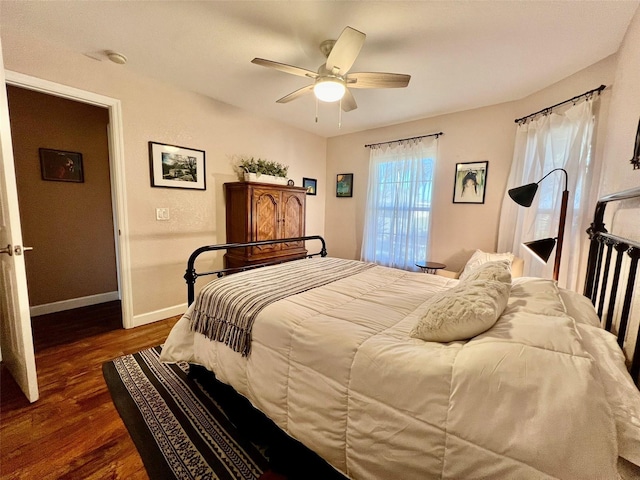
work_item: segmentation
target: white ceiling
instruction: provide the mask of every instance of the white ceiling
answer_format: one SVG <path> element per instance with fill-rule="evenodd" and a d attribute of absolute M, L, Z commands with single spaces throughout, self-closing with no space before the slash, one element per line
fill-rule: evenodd
<path fill-rule="evenodd" d="M 0 9 L 2 31 L 9 27 L 62 45 L 72 51 L 105 59 L 101 52 L 112 49 L 128 56 L 128 63 L 121 67 L 189 89 L 216 99 L 326 137 L 504 102 L 525 97 L 616 52 L 639 1 L 275 1 L 136 2 L 86 1 L 57 2 L 1 0 Z M 307 84 L 311 80 L 254 65 L 250 59 L 260 57 L 316 71 L 325 59 L 318 47 L 324 39 L 335 39 L 347 25 L 367 34 L 366 41 L 351 71 L 378 71 L 411 74 L 411 83 L 404 89 L 353 90 L 359 109 L 342 115 L 342 127 L 338 129 L 338 104 L 320 104 L 318 124 L 315 120 L 315 101 L 311 94 L 287 104 L 275 104 L 277 99 Z"/>

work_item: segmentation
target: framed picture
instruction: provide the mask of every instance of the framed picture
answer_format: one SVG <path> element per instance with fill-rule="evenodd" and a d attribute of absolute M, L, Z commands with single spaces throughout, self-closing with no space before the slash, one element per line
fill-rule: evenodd
<path fill-rule="evenodd" d="M 82 154 L 77 152 L 72 152 L 43 148 L 39 148 L 39 152 L 41 167 L 42 180 L 83 183 L 84 181 L 84 174 L 83 169 Z"/>
<path fill-rule="evenodd" d="M 638 127 L 636 135 L 633 157 L 630 161 L 633 165 L 633 169 L 640 169 L 640 121 L 639 119 Z"/>
<path fill-rule="evenodd" d="M 151 187 L 161 187 L 206 190 L 205 175 L 205 151 L 154 142 L 149 142 L 150 169 L 151 171 Z"/>
<path fill-rule="evenodd" d="M 484 204 L 485 196 L 488 167 L 488 161 L 480 162 L 457 163 L 456 167 L 454 183 L 453 203 L 469 203 Z"/>
<path fill-rule="evenodd" d="M 353 197 L 353 173 L 347 174 L 337 174 L 336 191 L 336 197 Z"/>
<path fill-rule="evenodd" d="M 316 195 L 317 193 L 317 181 L 316 179 L 308 178 L 303 178 L 303 186 L 306 190 L 306 194 L 309 195 Z"/>

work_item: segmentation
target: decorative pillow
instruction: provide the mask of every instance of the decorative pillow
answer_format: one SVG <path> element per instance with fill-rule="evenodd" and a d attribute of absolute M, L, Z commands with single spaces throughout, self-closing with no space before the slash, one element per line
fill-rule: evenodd
<path fill-rule="evenodd" d="M 493 326 L 504 310 L 507 304 L 511 285 L 493 280 L 475 280 L 462 283 L 452 288 L 434 295 L 422 305 L 427 307 L 422 317 L 416 324 L 410 333 L 410 337 L 419 338 L 427 341 L 446 342 L 469 339 L 487 330 Z"/>
<path fill-rule="evenodd" d="M 473 270 L 464 278 L 463 282 L 468 282 L 476 280 L 485 280 L 483 281 L 493 280 L 508 284 L 511 284 L 512 280 L 511 269 L 511 262 L 504 260 L 498 261 L 491 261 L 483 264 Z"/>
<path fill-rule="evenodd" d="M 464 280 L 471 272 L 483 264 L 487 262 L 492 261 L 507 260 L 510 264 L 513 260 L 514 256 L 511 252 L 505 253 L 490 253 L 484 252 L 480 250 L 476 250 L 466 264 L 464 269 L 460 276 L 460 280 Z"/>

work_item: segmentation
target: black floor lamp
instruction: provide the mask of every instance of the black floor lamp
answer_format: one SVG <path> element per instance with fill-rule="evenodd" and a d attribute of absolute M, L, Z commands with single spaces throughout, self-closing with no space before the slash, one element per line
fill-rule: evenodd
<path fill-rule="evenodd" d="M 555 245 L 556 251 L 553 275 L 554 280 L 558 281 L 564 233 L 569 193 L 567 189 L 568 177 L 566 170 L 560 168 L 556 168 L 548 173 L 540 180 L 536 183 L 532 183 L 511 189 L 508 192 L 509 196 L 518 204 L 525 207 L 530 207 L 537 191 L 539 183 L 552 173 L 556 171 L 562 171 L 564 174 L 564 189 L 562 199 L 558 231 L 558 236 L 555 238 L 547 238 L 524 243 L 522 244 L 544 262 L 547 262 Z"/>

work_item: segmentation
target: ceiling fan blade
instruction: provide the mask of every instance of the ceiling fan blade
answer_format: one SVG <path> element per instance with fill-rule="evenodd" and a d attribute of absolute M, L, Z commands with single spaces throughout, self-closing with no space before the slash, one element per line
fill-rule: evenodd
<path fill-rule="evenodd" d="M 301 88 L 277 100 L 276 103 L 287 103 L 305 94 L 313 91 L 313 84 Z"/>
<path fill-rule="evenodd" d="M 327 59 L 326 67 L 330 72 L 337 68 L 340 75 L 345 75 L 354 63 L 362 47 L 366 37 L 364 33 L 347 26 L 336 41 Z"/>
<path fill-rule="evenodd" d="M 275 69 L 283 72 L 295 75 L 313 78 L 315 78 L 319 75 L 317 73 L 306 69 L 289 65 L 268 60 L 260 58 L 254 58 L 251 62 L 257 65 Z"/>
<path fill-rule="evenodd" d="M 411 76 L 409 75 L 403 74 L 376 72 L 359 72 L 357 73 L 351 73 L 347 75 L 347 83 L 349 88 L 402 88 L 408 86 Z"/>
<path fill-rule="evenodd" d="M 344 112 L 348 112 L 356 109 L 357 108 L 357 104 L 353 95 L 349 90 L 348 88 L 347 88 L 343 97 L 341 101 L 341 107 Z"/>

